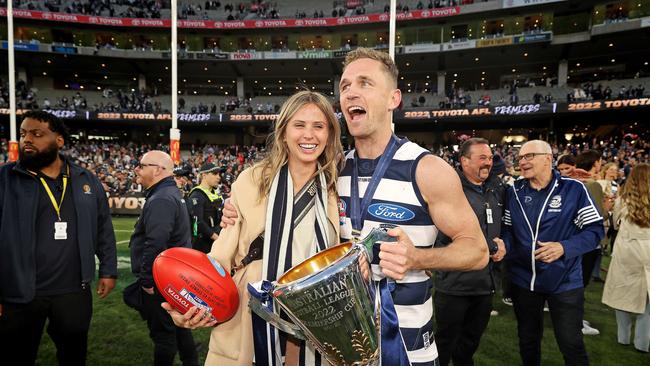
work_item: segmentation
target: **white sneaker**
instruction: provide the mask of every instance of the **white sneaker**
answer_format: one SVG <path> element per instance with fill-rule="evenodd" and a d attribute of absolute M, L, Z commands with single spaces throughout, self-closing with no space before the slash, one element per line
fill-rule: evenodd
<path fill-rule="evenodd" d="M 513 304 L 512 299 L 508 297 L 504 297 L 502 300 L 502 301 L 505 305 L 512 306 L 513 306 Z"/>
<path fill-rule="evenodd" d="M 583 326 L 582 331 L 583 335 L 598 335 L 601 333 L 595 328 L 594 328 L 587 324 L 583 321 Z"/>
<path fill-rule="evenodd" d="M 543 311 L 545 312 L 549 312 L 549 308 L 548 303 L 545 303 L 544 306 Z"/>
<path fill-rule="evenodd" d="M 500 313 L 496 310 L 492 310 L 490 314 L 490 316 L 498 316 L 499 314 Z"/>

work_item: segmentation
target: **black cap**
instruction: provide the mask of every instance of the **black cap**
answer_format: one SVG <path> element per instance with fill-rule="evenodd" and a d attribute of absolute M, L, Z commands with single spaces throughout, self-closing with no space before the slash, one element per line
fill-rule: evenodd
<path fill-rule="evenodd" d="M 190 174 L 190 170 L 186 167 L 180 166 L 178 166 L 173 169 L 173 174 L 178 177 L 182 177 L 183 176 L 188 177 Z"/>
<path fill-rule="evenodd" d="M 206 163 L 202 165 L 199 171 L 199 173 L 207 173 L 215 171 L 219 169 L 215 164 L 211 163 Z"/>

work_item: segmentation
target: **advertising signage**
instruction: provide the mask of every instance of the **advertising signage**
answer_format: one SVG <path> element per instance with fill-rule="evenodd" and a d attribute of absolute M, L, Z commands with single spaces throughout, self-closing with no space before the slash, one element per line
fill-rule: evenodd
<path fill-rule="evenodd" d="M 296 56 L 300 59 L 316 59 L 327 58 L 331 58 L 333 52 L 329 51 L 304 51 L 302 52 L 298 52 Z"/>
<path fill-rule="evenodd" d="M 410 111 L 396 112 L 396 118 L 406 120 L 425 120 L 434 119 L 455 118 L 473 116 L 515 116 L 541 114 L 555 113 L 557 109 L 557 103 L 549 104 L 524 104 L 513 106 L 494 106 L 469 108 L 447 109 L 434 110 L 428 109 L 422 109 Z"/>
<path fill-rule="evenodd" d="M 639 107 L 646 106 L 650 106 L 650 98 L 633 98 L 635 99 L 615 100 L 611 100 L 587 102 L 571 103 L 567 104 L 567 111 L 570 112 L 593 111 L 604 110 L 614 110 L 618 109 Z"/>
<path fill-rule="evenodd" d="M 108 197 L 109 209 L 111 214 L 124 215 L 140 215 L 145 202 L 145 197 L 141 195 L 133 194 L 127 194 L 125 195 L 113 195 Z"/>
<path fill-rule="evenodd" d="M 503 0 L 502 4 L 503 8 L 510 8 L 526 6 L 537 5 L 556 2 L 565 1 L 563 0 Z"/>
<path fill-rule="evenodd" d="M 529 43 L 544 42 L 550 42 L 552 38 L 552 32 L 545 32 L 543 33 L 538 33 L 526 34 L 518 36 L 512 37 L 515 44 Z"/>
<path fill-rule="evenodd" d="M 504 37 L 500 38 L 485 39 L 477 40 L 476 42 L 476 46 L 477 48 L 488 47 L 511 45 L 513 44 L 513 37 Z"/>
<path fill-rule="evenodd" d="M 70 46 L 60 46 L 52 45 L 51 48 L 52 52 L 58 53 L 71 54 L 76 54 L 78 51 L 76 47 Z"/>
<path fill-rule="evenodd" d="M 28 51 L 39 51 L 39 47 L 38 44 L 37 44 L 18 42 L 14 43 L 14 48 L 15 50 Z M 2 49 L 8 49 L 8 42 L 6 41 L 2 41 L 1 46 Z"/>
<path fill-rule="evenodd" d="M 627 110 L 650 107 L 650 98 L 634 98 L 630 99 L 569 103 L 519 104 L 521 105 L 485 106 L 447 109 L 417 108 L 395 111 L 394 115 L 395 121 L 428 121 L 440 119 L 459 119 L 468 118 L 532 116 L 562 113 L 614 110 Z M 171 113 L 104 112 L 83 111 L 67 110 L 45 110 L 60 118 L 73 120 L 110 121 L 150 121 L 154 123 L 171 121 Z M 179 122 L 186 124 L 222 124 L 271 123 L 277 119 L 278 114 L 234 113 L 179 113 L 177 117 Z M 0 115 L 8 115 L 11 111 L 7 108 L 0 108 Z M 344 120 L 340 111 L 335 114 L 339 120 Z M 21 115 L 28 110 L 20 109 L 15 114 Z"/>
<path fill-rule="evenodd" d="M 189 29 L 258 29 L 283 28 L 328 27 L 386 22 L 390 19 L 386 13 L 378 13 L 376 14 L 358 15 L 343 17 L 313 18 L 301 19 L 259 19 L 231 21 L 196 20 L 178 20 L 178 27 Z M 93 24 L 105 26 L 161 28 L 171 28 L 171 19 L 151 19 L 90 16 L 86 15 L 36 11 L 21 9 L 13 9 L 14 18 L 33 19 L 84 24 Z M 436 9 L 415 10 L 397 14 L 397 21 L 403 21 L 447 17 L 461 14 L 461 7 L 455 6 Z M 0 8 L 0 16 L 6 16 L 6 8 Z"/>

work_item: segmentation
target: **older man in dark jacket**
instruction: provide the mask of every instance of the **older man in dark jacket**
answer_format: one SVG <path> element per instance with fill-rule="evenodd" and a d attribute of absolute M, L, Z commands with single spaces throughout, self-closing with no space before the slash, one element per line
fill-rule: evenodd
<path fill-rule="evenodd" d="M 459 153 L 462 170 L 458 171 L 465 195 L 477 217 L 488 246 L 492 261 L 482 270 L 466 272 L 454 271 L 437 271 L 434 283 L 435 291 L 434 300 L 437 329 L 435 337 L 438 348 L 440 364 L 447 365 L 451 360 L 455 366 L 466 365 L 473 365 L 473 355 L 478 347 L 480 339 L 488 323 L 492 306 L 492 298 L 495 291 L 495 279 L 493 273 L 493 262 L 501 261 L 505 254 L 505 248 L 502 243 L 498 244 L 493 239 L 500 236 L 505 188 L 499 177 L 490 174 L 493 156 L 487 140 L 480 138 L 471 138 L 461 145 Z M 448 245 L 451 239 L 441 233 L 436 240 L 436 247 Z"/>
<path fill-rule="evenodd" d="M 106 195 L 98 178 L 89 171 L 74 164 L 58 153 L 69 136 L 65 125 L 55 116 L 45 112 L 31 111 L 25 113 L 20 129 L 19 161 L 0 167 L 0 354 L 17 356 L 20 364 L 34 364 L 45 323 L 48 321 L 47 331 L 57 347 L 57 361 L 63 365 L 85 365 L 88 332 L 92 315 L 92 297 L 90 285 L 95 276 L 95 255 L 99 260 L 99 280 L 95 291 L 103 299 L 114 288 L 117 275 L 116 244 Z"/>
<path fill-rule="evenodd" d="M 146 202 L 130 240 L 132 271 L 137 278 L 143 292 L 143 307 L 140 312 L 146 320 L 154 346 L 154 365 L 173 365 L 177 350 L 184 365 L 198 365 L 198 357 L 192 335 L 190 330 L 176 327 L 168 313 L 159 306 L 165 301 L 155 285 L 152 272 L 153 262 L 156 256 L 166 249 L 172 247 L 191 247 L 191 238 L 190 223 L 185 202 L 173 178 L 173 163 L 169 155 L 161 151 L 151 151 L 143 155 L 136 169 L 139 181 L 147 191 Z"/>

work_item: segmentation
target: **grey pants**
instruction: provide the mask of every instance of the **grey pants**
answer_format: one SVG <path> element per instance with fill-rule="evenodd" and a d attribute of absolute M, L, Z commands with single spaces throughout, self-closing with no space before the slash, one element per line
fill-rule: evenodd
<path fill-rule="evenodd" d="M 650 342 L 650 301 L 648 301 L 646 307 L 644 314 L 635 314 L 619 310 L 615 310 L 618 329 L 618 342 L 622 344 L 629 344 L 631 335 L 632 325 L 632 317 L 636 315 L 634 345 L 637 350 L 645 352 L 649 352 Z"/>

